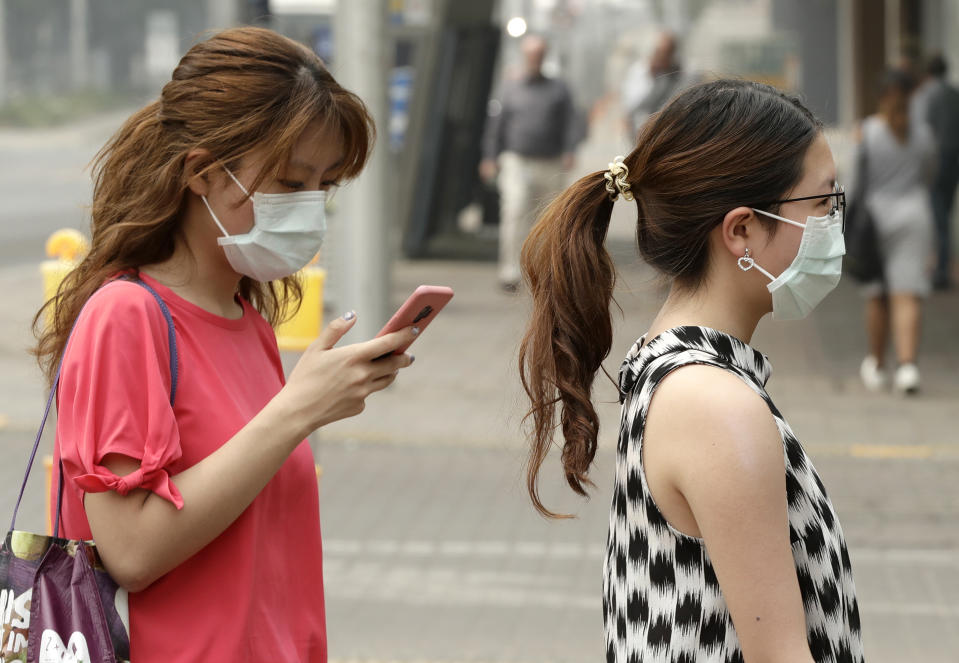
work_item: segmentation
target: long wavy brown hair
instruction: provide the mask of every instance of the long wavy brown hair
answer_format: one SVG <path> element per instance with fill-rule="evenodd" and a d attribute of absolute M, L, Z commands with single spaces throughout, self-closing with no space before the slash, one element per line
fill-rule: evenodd
<path fill-rule="evenodd" d="M 342 140 L 345 155 L 332 180 L 355 178 L 365 164 L 375 136 L 373 121 L 361 99 L 339 85 L 313 51 L 268 29 L 246 27 L 223 31 L 194 46 L 182 58 L 158 99 L 132 115 L 93 160 L 94 188 L 91 212 L 92 248 L 79 265 L 63 280 L 55 296 L 44 304 L 33 321 L 38 342 L 34 352 L 51 383 L 73 325 L 86 301 L 105 281 L 119 273 L 168 260 L 173 254 L 187 197 L 189 173 L 184 168 L 189 151 L 201 148 L 216 156 L 198 172 L 203 175 L 219 162 L 233 165 L 258 148 L 268 147 L 265 163 L 253 183 L 252 191 L 268 176 L 277 174 L 303 130 L 317 119 Z M 237 292 L 254 305 L 274 325 L 298 308 L 302 290 L 295 276 L 264 284 L 243 276 Z M 47 310 L 52 310 L 50 325 L 44 325 Z"/>
<path fill-rule="evenodd" d="M 637 210 L 637 244 L 643 258 L 666 277 L 692 292 L 701 286 L 708 268 L 708 235 L 730 209 L 743 205 L 771 211 L 801 177 L 804 155 L 822 126 L 798 99 L 769 86 L 740 80 L 719 80 L 694 86 L 674 99 L 646 124 L 633 151 L 624 159 Z M 563 435 L 562 460 L 566 481 L 577 494 L 585 496 L 591 484 L 588 473 L 598 447 L 599 419 L 591 401 L 593 379 L 612 346 L 612 323 L 609 309 L 616 278 L 615 268 L 604 244 L 614 203 L 605 187 L 604 171 L 596 171 L 578 180 L 548 206 L 530 233 L 522 252 L 522 270 L 532 295 L 533 309 L 519 353 L 519 374 L 531 404 L 526 419 L 532 419 L 527 475 L 528 492 L 536 509 L 546 517 L 569 517 L 549 510 L 539 498 L 538 473 L 551 448 L 557 424 Z M 760 220 L 774 233 L 775 221 Z"/>

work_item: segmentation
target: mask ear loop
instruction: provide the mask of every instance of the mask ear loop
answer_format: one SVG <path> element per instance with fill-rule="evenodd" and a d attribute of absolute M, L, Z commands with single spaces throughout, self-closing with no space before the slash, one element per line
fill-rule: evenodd
<path fill-rule="evenodd" d="M 247 197 L 251 197 L 248 191 L 229 169 L 224 165 L 223 167 L 224 169 L 230 177 L 237 185 L 243 192 Z"/>
<path fill-rule="evenodd" d="M 214 213 L 205 195 L 201 195 L 201 199 L 204 203 L 214 221 L 225 237 L 230 237 L 230 235 Z M 247 197 L 251 197 L 248 191 L 229 169 L 229 168 L 224 165 L 222 166 L 229 176 L 243 192 Z"/>
<path fill-rule="evenodd" d="M 207 208 L 211 216 L 216 224 L 223 234 L 223 236 L 229 238 L 230 234 L 226 230 L 213 211 L 205 195 L 201 195 L 201 199 Z"/>
<path fill-rule="evenodd" d="M 757 264 L 754 259 L 750 256 L 750 252 L 748 248 L 746 248 L 744 256 L 740 257 L 737 261 L 737 265 L 742 271 L 747 272 L 754 268 L 764 275 L 772 281 L 776 281 L 775 277 L 766 270 Z"/>

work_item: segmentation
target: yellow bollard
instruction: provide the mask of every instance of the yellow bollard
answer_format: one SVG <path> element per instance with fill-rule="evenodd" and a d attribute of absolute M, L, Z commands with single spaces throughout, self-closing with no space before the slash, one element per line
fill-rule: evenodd
<path fill-rule="evenodd" d="M 44 303 L 55 297 L 60 284 L 65 276 L 75 268 L 81 258 L 88 251 L 89 245 L 84 235 L 77 230 L 68 228 L 56 231 L 48 239 L 46 245 L 46 255 L 52 259 L 41 262 L 41 272 L 43 277 L 44 295 Z M 47 309 L 46 313 L 47 323 L 51 321 L 53 309 Z"/>
<path fill-rule="evenodd" d="M 295 351 L 304 351 L 312 341 L 316 339 L 322 329 L 323 317 L 323 287 L 325 279 L 326 271 L 319 267 L 311 264 L 304 268 L 299 274 L 302 283 L 303 295 L 301 306 L 295 316 L 279 325 L 276 330 L 277 340 L 280 350 Z"/>

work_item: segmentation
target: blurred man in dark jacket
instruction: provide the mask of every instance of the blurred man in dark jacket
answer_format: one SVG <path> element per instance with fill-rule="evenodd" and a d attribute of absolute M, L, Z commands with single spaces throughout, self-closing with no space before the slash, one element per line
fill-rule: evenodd
<path fill-rule="evenodd" d="M 572 167 L 574 150 L 579 129 L 571 95 L 565 83 L 560 80 L 546 77 L 541 70 L 547 47 L 545 40 L 537 36 L 529 36 L 522 44 L 525 67 L 522 77 L 504 84 L 501 96 L 501 112 L 489 118 L 479 174 L 487 181 L 497 179 L 501 202 L 501 218 L 499 248 L 499 282 L 504 291 L 515 292 L 520 280 L 519 258 L 522 244 L 532 225 L 538 206 L 546 202 L 565 186 L 564 173 Z"/>

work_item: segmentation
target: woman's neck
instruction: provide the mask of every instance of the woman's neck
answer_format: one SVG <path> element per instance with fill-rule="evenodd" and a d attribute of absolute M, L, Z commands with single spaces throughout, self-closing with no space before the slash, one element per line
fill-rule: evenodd
<path fill-rule="evenodd" d="M 142 271 L 172 290 L 179 296 L 209 312 L 222 317 L 233 319 L 241 317 L 244 311 L 235 298 L 239 282 L 238 276 L 229 266 L 222 249 L 217 245 L 212 246 L 219 254 L 209 251 L 205 244 L 191 239 L 188 234 L 177 237 L 173 255 L 164 262 L 141 267 Z"/>
<path fill-rule="evenodd" d="M 751 340 L 759 321 L 767 311 L 749 305 L 740 294 L 727 289 L 705 286 L 693 292 L 674 283 L 665 302 L 650 327 L 647 338 L 652 338 L 669 329 L 681 326 L 704 326 L 726 333 L 748 344 Z"/>

